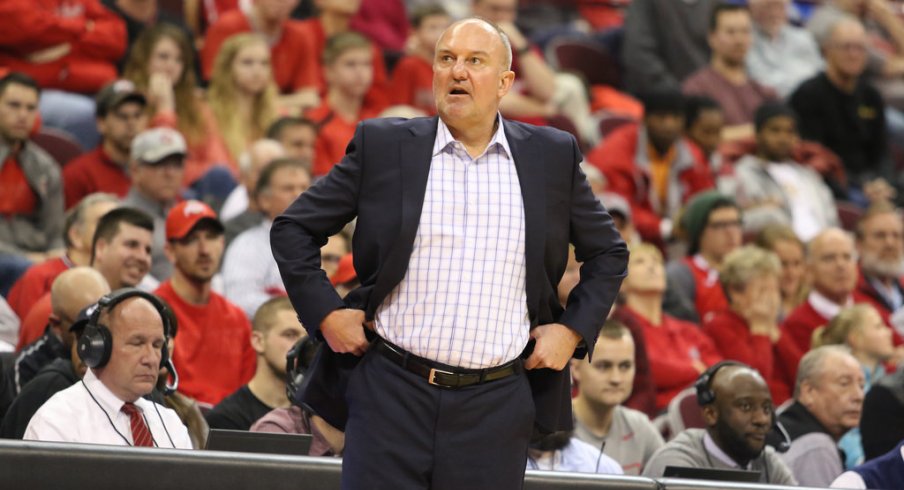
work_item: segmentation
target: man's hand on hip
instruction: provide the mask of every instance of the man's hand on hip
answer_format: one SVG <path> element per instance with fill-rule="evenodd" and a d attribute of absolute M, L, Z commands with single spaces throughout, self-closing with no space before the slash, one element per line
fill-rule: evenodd
<path fill-rule="evenodd" d="M 562 370 L 573 355 L 576 347 L 582 338 L 577 332 L 562 324 L 555 323 L 538 326 L 531 330 L 530 337 L 536 341 L 531 355 L 526 359 L 524 367 L 528 369 L 548 368 L 556 370 Z"/>
<path fill-rule="evenodd" d="M 363 355 L 369 347 L 369 343 L 365 336 L 364 329 L 365 314 L 363 310 L 353 309 L 337 309 L 328 314 L 321 323 L 320 330 L 329 347 L 336 353 L 349 353 L 359 356 Z"/>

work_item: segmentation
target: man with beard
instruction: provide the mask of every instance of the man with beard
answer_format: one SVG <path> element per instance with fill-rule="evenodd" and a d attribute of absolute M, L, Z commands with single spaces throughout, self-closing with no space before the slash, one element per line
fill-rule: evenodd
<path fill-rule="evenodd" d="M 854 295 L 855 301 L 870 303 L 876 308 L 886 323 L 893 327 L 893 340 L 896 345 L 902 344 L 904 329 L 904 288 L 900 279 L 904 273 L 904 223 L 898 211 L 890 202 L 880 202 L 870 207 L 860 219 L 855 230 L 857 247 L 860 257 L 860 272 Z"/>
<path fill-rule="evenodd" d="M 795 479 L 788 468 L 771 447 L 766 446 L 766 438 L 775 417 L 770 392 L 765 381 L 757 371 L 746 365 L 731 360 L 713 365 L 700 376 L 695 384 L 698 403 L 702 408 L 706 429 L 687 429 L 654 454 L 643 471 L 643 476 L 657 478 L 662 476 L 667 466 L 756 471 L 760 472 L 759 482 L 782 485 L 797 485 Z"/>
<path fill-rule="evenodd" d="M 180 375 L 180 392 L 212 407 L 247 382 L 254 375 L 256 355 L 251 344 L 251 326 L 242 310 L 211 289 L 211 280 L 219 268 L 224 249 L 223 226 L 212 209 L 200 201 L 191 200 L 182 202 L 171 210 L 166 221 L 166 239 L 165 252 L 175 268 L 170 278 L 154 292 L 171 306 L 178 322 L 180 334 L 175 343 L 173 361 Z"/>
<path fill-rule="evenodd" d="M 839 439 L 852 428 L 857 427 L 860 421 L 864 396 L 864 374 L 859 362 L 844 347 L 832 345 L 815 348 L 803 356 L 799 365 L 794 395 L 794 403 L 778 417 L 791 440 L 790 449 L 781 456 L 801 485 L 811 487 L 827 487 L 844 471 L 842 455 L 837 445 Z"/>
<path fill-rule="evenodd" d="M 251 343 L 257 354 L 257 367 L 254 376 L 248 383 L 226 398 L 209 412 L 206 417 L 210 428 L 240 430 L 249 430 L 253 423 L 274 409 L 291 407 L 287 394 L 286 355 L 295 343 L 306 334 L 288 298 L 284 297 L 276 297 L 265 302 L 257 311 L 254 317 Z"/>

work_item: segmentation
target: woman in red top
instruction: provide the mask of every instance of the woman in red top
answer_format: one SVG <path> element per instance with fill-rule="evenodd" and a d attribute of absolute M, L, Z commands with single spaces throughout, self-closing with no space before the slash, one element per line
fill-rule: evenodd
<path fill-rule="evenodd" d="M 709 335 L 726 358 L 743 362 L 757 369 L 769 385 L 773 401 L 777 405 L 790 398 L 794 385 L 798 363 L 802 355 L 791 338 L 779 329 L 778 316 L 781 305 L 781 296 L 779 279 L 782 271 L 778 257 L 773 253 L 754 246 L 745 246 L 730 253 L 723 263 L 719 278 L 728 298 L 730 308 L 716 313 L 704 322 L 704 331 Z"/>
<path fill-rule="evenodd" d="M 647 355 L 656 389 L 656 408 L 662 411 L 677 393 L 694 383 L 698 376 L 709 366 L 721 360 L 721 356 L 710 338 L 694 324 L 677 319 L 662 312 L 662 299 L 666 285 L 666 278 L 662 255 L 657 248 L 648 243 L 630 247 L 629 272 L 621 287 L 627 301 L 621 313 L 642 327 Z"/>
<path fill-rule="evenodd" d="M 198 91 L 194 72 L 190 67 L 194 66 L 194 52 L 186 36 L 179 28 L 166 24 L 159 24 L 144 30 L 134 44 L 124 71 L 124 77 L 130 80 L 146 94 L 152 127 L 164 126 L 178 130 L 186 140 L 188 147 L 188 154 L 185 162 L 183 184 L 187 186 L 193 183 L 214 167 L 220 165 L 228 167 L 233 176 L 237 176 L 237 168 L 230 156 L 211 110 Z"/>

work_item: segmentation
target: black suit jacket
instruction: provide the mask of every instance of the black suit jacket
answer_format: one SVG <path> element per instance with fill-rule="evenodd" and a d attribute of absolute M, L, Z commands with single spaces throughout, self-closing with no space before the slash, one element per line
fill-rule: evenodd
<path fill-rule="evenodd" d="M 432 118 L 367 120 L 359 124 L 342 161 L 300 197 L 272 224 L 271 247 L 290 298 L 309 334 L 316 335 L 324 317 L 337 308 L 362 308 L 370 320 L 378 306 L 405 276 L 421 214 L 437 127 L 437 117 Z M 561 131 L 503 120 L 504 130 L 514 158 L 522 193 L 525 219 L 526 297 L 531 327 L 559 321 L 581 334 L 584 345 L 593 345 L 627 271 L 627 250 L 610 217 L 592 193 L 579 167 L 582 157 L 573 136 Z M 359 359 L 352 355 L 335 354 L 326 347 L 320 351 L 299 391 L 299 400 L 336 427 L 344 428 L 347 413 L 344 400 L 345 380 Z M 569 368 L 562 371 L 541 369 L 528 372 L 536 406 L 536 424 L 543 433 L 572 428 Z M 335 292 L 320 267 L 319 248 L 354 217 L 358 218 L 353 244 L 354 266 L 362 285 L 342 300 Z M 574 244 L 577 259 L 583 262 L 580 282 L 571 293 L 565 311 L 559 304 L 556 287 L 566 267 L 569 242 Z"/>

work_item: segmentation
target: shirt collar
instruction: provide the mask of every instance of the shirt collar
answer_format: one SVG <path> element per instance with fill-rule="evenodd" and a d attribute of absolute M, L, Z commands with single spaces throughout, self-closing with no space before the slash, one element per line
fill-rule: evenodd
<path fill-rule="evenodd" d="M 814 290 L 809 293 L 808 302 L 815 311 L 825 318 L 828 319 L 834 318 L 842 309 L 853 304 L 852 298 L 849 297 L 845 303 L 840 305 L 833 302 L 817 291 Z"/>
<path fill-rule="evenodd" d="M 445 151 L 452 145 L 459 144 L 457 145 L 462 146 L 452 135 L 448 127 L 440 117 L 438 121 L 437 135 L 435 140 L 432 154 L 434 157 Z M 502 115 L 497 113 L 497 128 L 494 134 L 482 156 L 498 145 L 510 159 L 512 154 L 509 144 L 505 135 Z"/>
<path fill-rule="evenodd" d="M 704 433 L 703 444 L 704 442 L 704 450 L 718 460 L 732 468 L 737 468 L 746 469 L 748 468 L 743 468 L 722 450 L 718 446 L 711 437 L 708 431 Z"/>
<path fill-rule="evenodd" d="M 126 402 L 117 397 L 95 374 L 93 369 L 88 369 L 83 377 L 83 381 L 86 387 L 90 390 L 90 394 L 97 400 L 101 407 L 111 418 L 115 418 L 120 413 L 123 406 Z M 143 413 L 150 407 L 149 404 L 153 403 L 141 397 L 133 402 Z"/>

